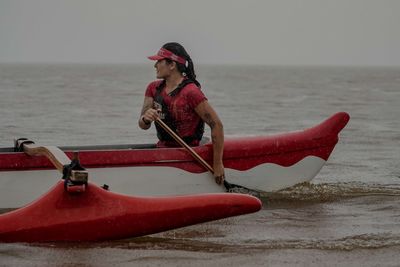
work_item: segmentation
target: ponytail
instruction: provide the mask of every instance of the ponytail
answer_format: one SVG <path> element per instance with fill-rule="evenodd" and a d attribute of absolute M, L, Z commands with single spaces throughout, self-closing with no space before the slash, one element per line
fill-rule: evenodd
<path fill-rule="evenodd" d="M 200 89 L 201 87 L 200 83 L 196 80 L 196 75 L 194 69 L 194 65 L 192 61 L 192 60 L 188 54 L 188 58 L 186 58 L 187 62 L 188 62 L 186 70 L 187 70 L 187 73 L 185 72 L 187 74 L 188 78 L 192 80 Z"/>

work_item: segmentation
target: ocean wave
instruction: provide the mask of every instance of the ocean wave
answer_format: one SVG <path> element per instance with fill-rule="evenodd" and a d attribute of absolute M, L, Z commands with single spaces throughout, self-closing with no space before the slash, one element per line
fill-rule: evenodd
<path fill-rule="evenodd" d="M 396 235 L 389 233 L 381 233 L 379 234 L 366 234 L 350 236 L 337 239 L 311 239 L 289 240 L 263 240 L 262 242 L 253 240 L 247 240 L 248 245 L 245 247 L 248 249 L 297 249 L 310 249 L 333 250 L 339 250 L 350 251 L 356 249 L 373 249 L 396 246 L 400 246 L 400 235 Z"/>
<path fill-rule="evenodd" d="M 34 247 L 51 248 L 85 249 L 96 248 L 115 248 L 141 250 L 172 250 L 212 252 L 216 253 L 227 252 L 233 252 L 240 253 L 242 250 L 247 252 L 251 251 L 279 249 L 313 249 L 324 250 L 351 251 L 357 249 L 375 249 L 400 246 L 400 235 L 398 235 L 387 232 L 386 233 L 353 235 L 335 239 L 320 239 L 316 238 L 306 239 L 280 239 L 258 240 L 249 239 L 247 240 L 241 240 L 238 244 L 237 240 L 227 240 L 221 239 L 213 241 L 209 240 L 186 238 L 177 238 L 154 236 L 115 241 L 111 241 L 96 243 L 39 243 L 33 244 Z"/>

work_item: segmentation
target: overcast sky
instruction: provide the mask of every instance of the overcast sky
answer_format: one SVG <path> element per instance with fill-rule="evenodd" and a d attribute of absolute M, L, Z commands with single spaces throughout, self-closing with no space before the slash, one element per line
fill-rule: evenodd
<path fill-rule="evenodd" d="M 184 45 L 196 63 L 286 65 L 400 65 L 400 0 L 199 0 L 25 0 L 0 0 L 0 62 L 118 62 L 139 63 L 146 62 L 146 56 L 155 53 L 165 42 L 176 41 Z"/>

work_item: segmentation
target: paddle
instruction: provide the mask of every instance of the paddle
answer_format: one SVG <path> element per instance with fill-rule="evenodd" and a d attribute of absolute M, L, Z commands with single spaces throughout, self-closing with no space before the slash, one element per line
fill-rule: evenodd
<path fill-rule="evenodd" d="M 214 171 L 212 167 L 199 155 L 181 138 L 167 125 L 160 119 L 158 118 L 154 121 L 157 123 L 169 134 L 174 138 L 174 140 L 187 150 L 196 160 L 212 174 L 214 174 Z M 243 186 L 235 184 L 228 183 L 225 178 L 224 180 L 224 185 L 227 191 L 231 192 L 235 190 L 236 189 L 240 189 L 254 192 L 254 190 L 249 189 Z"/>
<path fill-rule="evenodd" d="M 35 143 L 25 138 L 20 138 L 15 141 L 15 151 L 24 152 L 31 156 L 46 156 L 56 168 L 58 170 L 63 174 L 63 179 L 65 179 L 65 183 L 66 189 L 72 185 L 82 185 L 87 184 L 88 178 L 88 172 L 80 165 L 77 152 L 74 153 L 74 157 L 72 161 L 70 159 L 62 150 L 55 146 L 41 146 L 35 145 Z M 76 188 L 76 190 L 70 190 L 78 193 L 80 189 Z"/>

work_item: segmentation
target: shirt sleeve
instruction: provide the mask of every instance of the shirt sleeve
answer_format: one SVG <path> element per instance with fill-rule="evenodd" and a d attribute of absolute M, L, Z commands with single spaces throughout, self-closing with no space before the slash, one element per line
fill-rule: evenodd
<path fill-rule="evenodd" d="M 191 86 L 187 92 L 186 99 L 187 97 L 187 103 L 189 106 L 189 107 L 193 109 L 197 107 L 199 104 L 207 99 L 203 92 L 199 88 L 195 86 Z"/>
<path fill-rule="evenodd" d="M 158 86 L 159 82 L 160 81 L 154 81 L 150 83 L 149 84 L 145 92 L 145 97 L 150 97 L 154 98 L 157 86 Z"/>

